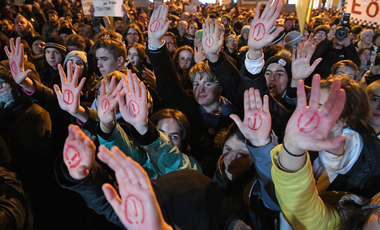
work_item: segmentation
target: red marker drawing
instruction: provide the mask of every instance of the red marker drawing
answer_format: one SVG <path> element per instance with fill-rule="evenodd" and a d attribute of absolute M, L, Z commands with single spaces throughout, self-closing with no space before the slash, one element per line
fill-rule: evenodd
<path fill-rule="evenodd" d="M 262 118 L 260 114 L 259 116 L 256 112 L 252 120 L 250 116 L 248 119 L 248 127 L 253 130 L 257 130 L 261 127 L 262 123 Z"/>
<path fill-rule="evenodd" d="M 134 118 L 138 115 L 140 111 L 139 106 L 134 100 L 131 100 L 129 103 L 128 108 L 129 106 L 129 111 L 130 115 Z"/>
<path fill-rule="evenodd" d="M 74 96 L 72 92 L 69 90 L 65 90 L 63 94 L 63 100 L 66 104 L 70 105 L 72 104 L 74 100 Z"/>
<path fill-rule="evenodd" d="M 17 74 L 18 72 L 18 70 L 15 62 L 13 61 L 11 64 L 11 69 L 14 74 Z"/>
<path fill-rule="evenodd" d="M 142 224 L 144 221 L 145 216 L 143 204 L 142 203 L 135 195 L 131 194 L 132 195 L 128 195 L 125 202 L 125 216 L 128 223 L 132 224 L 136 223 L 137 224 Z"/>
<path fill-rule="evenodd" d="M 315 130 L 318 126 L 320 121 L 320 117 L 319 116 L 316 112 L 310 111 L 308 111 L 300 116 L 298 120 L 298 127 L 301 132 L 305 133 L 309 133 Z"/>
<path fill-rule="evenodd" d="M 210 34 L 206 39 L 205 44 L 206 42 L 206 45 L 210 48 L 214 43 L 214 39 Z"/>
<path fill-rule="evenodd" d="M 152 32 L 156 32 L 159 28 L 160 24 L 159 20 L 155 20 L 155 22 L 154 20 L 150 26 L 150 31 Z"/>
<path fill-rule="evenodd" d="M 266 30 L 265 32 L 265 27 L 262 23 L 258 23 L 254 28 L 252 35 L 252 39 L 253 37 L 255 41 L 259 41 L 264 38 L 265 34 Z M 256 31 L 257 29 L 257 33 Z"/>
<path fill-rule="evenodd" d="M 68 162 L 68 163 L 70 166 L 70 168 L 73 168 L 79 165 L 81 161 L 80 155 L 78 151 L 72 146 L 68 146 L 66 149 L 65 153 L 65 157 Z"/>
<path fill-rule="evenodd" d="M 103 113 L 106 113 L 108 110 L 110 106 L 109 100 L 105 98 L 105 100 L 104 98 L 101 104 L 101 107 L 103 111 Z"/>

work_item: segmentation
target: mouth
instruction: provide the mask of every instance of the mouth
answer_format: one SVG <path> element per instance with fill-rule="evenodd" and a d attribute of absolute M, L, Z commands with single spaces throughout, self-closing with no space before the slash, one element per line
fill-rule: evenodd
<path fill-rule="evenodd" d="M 273 92 L 275 89 L 276 87 L 277 86 L 272 83 L 269 83 L 267 86 L 270 92 Z"/>

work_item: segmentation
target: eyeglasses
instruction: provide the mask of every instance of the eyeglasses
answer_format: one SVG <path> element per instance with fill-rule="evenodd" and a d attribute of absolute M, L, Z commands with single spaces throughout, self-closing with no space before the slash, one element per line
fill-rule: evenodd
<path fill-rule="evenodd" d="M 165 44 L 170 45 L 174 45 L 174 43 L 172 42 L 168 42 Z"/>
<path fill-rule="evenodd" d="M 137 36 L 139 34 L 137 33 L 127 33 L 127 36 Z"/>
<path fill-rule="evenodd" d="M 314 35 L 319 36 L 321 35 L 326 36 L 326 33 L 324 32 L 319 32 Z"/>

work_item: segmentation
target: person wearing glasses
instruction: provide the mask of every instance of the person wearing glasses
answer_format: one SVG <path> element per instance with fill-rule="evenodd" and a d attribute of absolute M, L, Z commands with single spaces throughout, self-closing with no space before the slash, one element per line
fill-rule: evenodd
<path fill-rule="evenodd" d="M 129 24 L 124 31 L 123 34 L 122 34 L 126 44 L 125 44 L 126 46 L 131 45 L 135 43 L 139 43 L 143 45 L 144 45 L 144 41 L 142 32 L 136 24 Z"/>

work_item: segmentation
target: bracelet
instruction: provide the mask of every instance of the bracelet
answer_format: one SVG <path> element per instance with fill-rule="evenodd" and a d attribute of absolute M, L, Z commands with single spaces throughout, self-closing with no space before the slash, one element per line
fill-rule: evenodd
<path fill-rule="evenodd" d="M 300 155 L 297 155 L 293 154 L 287 150 L 287 149 L 284 144 L 284 142 L 282 145 L 285 151 L 290 155 L 294 157 L 300 157 L 306 154 L 306 151 Z"/>
<path fill-rule="evenodd" d="M 280 160 L 280 156 L 278 154 L 277 161 L 278 165 L 281 170 L 286 172 L 293 173 L 298 171 L 290 170 L 288 169 L 281 164 Z"/>
<path fill-rule="evenodd" d="M 250 146 L 255 148 L 259 148 L 267 145 L 272 142 L 272 136 L 270 136 L 270 140 L 265 144 L 261 146 L 256 146 L 251 143 L 248 139 L 245 140 L 246 144 Z"/>

